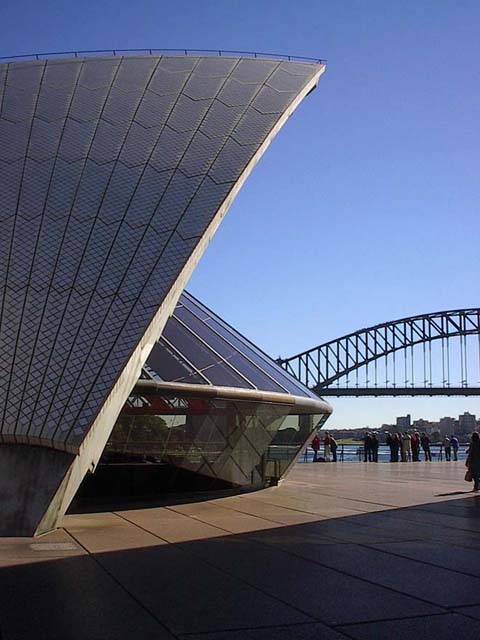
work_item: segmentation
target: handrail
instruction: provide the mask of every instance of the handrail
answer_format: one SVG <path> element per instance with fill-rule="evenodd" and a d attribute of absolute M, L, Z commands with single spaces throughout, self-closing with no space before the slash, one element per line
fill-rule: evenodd
<path fill-rule="evenodd" d="M 321 64 L 325 64 L 326 60 L 318 58 L 314 58 L 273 53 L 212 49 L 166 49 L 146 48 L 144 49 L 111 49 L 87 50 L 34 53 L 8 56 L 0 56 L 0 60 L 7 61 L 24 60 L 40 60 L 55 56 L 63 57 L 62 56 L 78 58 L 79 57 L 87 57 L 98 54 L 106 54 L 116 56 L 122 56 L 125 54 L 138 53 L 142 53 L 146 55 L 163 54 L 182 55 L 186 56 L 200 54 L 204 54 L 213 56 L 238 55 L 255 58 L 271 58 L 291 61 L 308 62 L 313 62 Z"/>
<path fill-rule="evenodd" d="M 344 462 L 345 453 L 350 453 L 350 455 L 358 457 L 358 461 L 362 462 L 364 455 L 364 446 L 362 442 L 358 440 L 358 444 L 354 444 L 346 445 L 342 443 L 338 445 L 337 452 L 337 461 Z M 445 455 L 443 443 L 430 443 L 430 449 L 434 457 L 440 462 L 442 462 Z M 303 462 L 307 463 L 313 457 L 315 452 L 311 445 L 307 444 L 303 452 Z M 468 441 L 459 443 L 458 453 L 465 452 L 468 448 L 470 443 Z M 419 462 L 424 462 L 423 458 L 424 454 L 423 449 L 420 449 L 419 454 L 420 457 Z M 320 459 L 323 448 L 323 443 L 321 447 L 318 451 L 319 456 L 318 461 L 324 461 Z M 387 445 L 383 443 L 380 443 L 380 447 L 384 447 L 383 453 L 388 453 L 388 451 L 386 452 Z M 355 451 L 349 451 L 345 452 L 345 447 L 355 448 Z M 454 462 L 454 455 L 452 449 L 452 459 Z M 389 460 L 385 460 L 383 462 L 390 462 Z M 462 457 L 461 462 L 465 461 Z M 399 464 L 401 464 L 401 460 L 399 459 Z"/>

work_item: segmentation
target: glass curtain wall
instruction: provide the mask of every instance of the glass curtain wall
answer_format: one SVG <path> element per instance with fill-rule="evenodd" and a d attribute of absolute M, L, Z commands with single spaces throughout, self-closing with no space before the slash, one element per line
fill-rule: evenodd
<path fill-rule="evenodd" d="M 118 419 L 105 450 L 102 462 L 106 464 L 141 462 L 161 464 L 188 471 L 200 476 L 220 480 L 234 486 L 260 487 L 270 480 L 276 480 L 283 474 L 297 457 L 310 434 L 324 416 L 302 415 L 290 415 L 292 405 L 235 400 L 151 396 L 131 396 Z"/>

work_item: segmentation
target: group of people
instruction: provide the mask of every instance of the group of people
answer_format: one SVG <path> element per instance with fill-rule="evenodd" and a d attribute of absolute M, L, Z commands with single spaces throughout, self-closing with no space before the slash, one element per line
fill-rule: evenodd
<path fill-rule="evenodd" d="M 379 441 L 376 433 L 372 432 L 372 433 L 367 432 L 364 437 L 364 462 L 378 462 L 378 457 Z"/>
<path fill-rule="evenodd" d="M 395 462 L 420 461 L 420 452 L 423 450 L 425 461 L 432 461 L 432 456 L 430 448 L 430 440 L 427 434 L 424 433 L 420 435 L 416 430 L 413 434 L 406 433 L 395 433 L 391 434 L 387 432 L 386 437 L 386 443 L 389 447 L 390 451 L 390 462 Z M 457 462 L 458 458 L 459 441 L 457 437 L 453 435 L 451 437 L 445 436 L 442 443 L 445 453 L 446 460 L 451 461 L 453 452 L 453 460 Z"/>
<path fill-rule="evenodd" d="M 334 461 L 332 462 L 337 462 L 337 448 L 338 446 L 336 440 L 327 431 L 323 439 L 324 453 L 324 461 L 327 462 Z M 321 441 L 317 433 L 311 441 L 311 446 L 314 452 L 314 456 L 313 461 L 315 462 L 319 461 L 319 453 L 321 445 Z"/>
<path fill-rule="evenodd" d="M 391 434 L 387 432 L 386 437 L 386 443 L 390 449 L 390 462 L 409 461 L 420 461 L 420 449 L 424 451 L 425 461 L 432 461 L 430 449 L 430 440 L 426 434 L 421 435 L 417 432 L 410 434 L 406 433 L 402 434 L 396 433 Z M 478 492 L 480 488 L 480 436 L 478 432 L 474 432 L 471 437 L 465 464 L 467 468 L 468 478 L 474 482 L 473 492 Z M 378 462 L 379 439 L 375 433 L 367 433 L 364 438 L 364 461 Z M 324 453 L 325 462 L 337 462 L 337 441 L 327 431 L 323 439 Z M 453 460 L 458 461 L 459 442 L 457 437 L 453 435 L 444 438 L 442 443 L 447 461 Z M 320 461 L 319 454 L 322 442 L 317 432 L 310 443 L 314 453 L 313 462 Z"/>
<path fill-rule="evenodd" d="M 425 461 L 431 461 L 432 457 L 430 449 L 430 440 L 426 434 L 421 435 L 417 432 L 411 435 L 406 432 L 402 434 L 400 433 L 386 434 L 386 443 L 389 447 L 390 451 L 390 462 L 394 462 L 420 461 L 420 450 L 423 449 Z"/>
<path fill-rule="evenodd" d="M 445 457 L 446 461 L 451 461 L 453 453 L 453 460 L 456 461 L 458 460 L 458 456 L 459 442 L 456 436 L 453 435 L 449 437 L 445 436 L 442 442 L 443 448 L 445 453 Z"/>
<path fill-rule="evenodd" d="M 430 448 L 430 440 L 427 434 L 415 432 L 412 434 L 406 433 L 392 433 L 386 432 L 386 443 L 390 451 L 390 462 L 412 462 L 420 461 L 421 450 L 423 452 L 425 461 L 432 461 L 432 454 Z M 364 437 L 363 444 L 364 462 L 378 462 L 379 439 L 375 432 L 367 432 Z M 445 436 L 442 443 L 446 461 L 458 460 L 459 441 L 457 437 L 453 435 L 449 437 Z M 337 442 L 330 433 L 326 432 L 323 441 L 325 461 L 337 461 Z M 322 442 L 317 433 L 311 442 L 311 446 L 314 452 L 313 462 L 319 461 L 319 454 Z"/>

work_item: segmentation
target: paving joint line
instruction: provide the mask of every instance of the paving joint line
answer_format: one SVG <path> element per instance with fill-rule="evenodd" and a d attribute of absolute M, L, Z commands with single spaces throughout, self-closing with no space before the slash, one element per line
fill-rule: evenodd
<path fill-rule="evenodd" d="M 205 631 L 189 632 L 183 633 L 181 637 L 204 635 L 215 633 L 237 632 L 240 631 L 255 632 L 261 630 L 267 630 L 271 629 L 274 630 L 284 628 L 293 629 L 297 627 L 321 624 L 329 628 L 333 628 L 326 624 L 313 619 L 313 620 L 304 622 L 280 624 L 276 625 L 260 625 L 252 627 L 243 627 L 224 629 L 213 631 L 209 630 Z M 343 634 L 346 637 L 350 638 L 351 636 Z"/>
<path fill-rule="evenodd" d="M 255 515 L 241 509 L 229 506 L 226 506 L 222 504 L 221 507 L 231 511 L 252 517 L 265 520 L 266 522 L 270 522 L 275 524 L 279 524 L 285 526 L 291 526 L 286 524 L 279 520 L 275 520 L 268 517 Z M 285 507 L 287 509 L 296 513 L 299 511 Z M 256 501 L 260 504 L 262 502 Z M 305 511 L 300 513 L 306 513 Z"/>
<path fill-rule="evenodd" d="M 303 561 L 313 563 L 321 567 L 335 572 L 347 577 L 362 581 L 381 589 L 385 589 L 399 595 L 410 598 L 441 609 L 448 610 L 448 607 L 445 606 L 414 595 L 409 594 L 389 586 L 377 583 L 365 578 L 351 574 L 343 570 L 326 565 L 314 559 L 307 560 L 304 556 L 281 547 L 281 551 L 289 555 L 302 559 Z M 259 544 L 268 546 L 270 548 L 274 548 L 278 550 L 278 546 L 271 543 L 255 540 Z M 349 543 L 358 546 L 362 545 L 358 543 Z"/>
<path fill-rule="evenodd" d="M 460 608 L 454 608 L 456 609 L 452 609 L 451 613 L 456 613 L 454 614 L 460 615 L 469 619 L 470 620 L 474 620 L 479 623 L 479 618 L 468 614 L 468 612 L 457 610 Z M 467 605 L 466 607 L 470 608 L 471 607 L 476 607 L 479 605 Z M 0 635 L 0 640 L 1 640 L 1 636 Z"/>
<path fill-rule="evenodd" d="M 447 610 L 442 612 L 434 613 L 428 613 L 415 615 L 411 615 L 403 617 L 384 618 L 371 621 L 361 621 L 357 622 L 341 623 L 333 627 L 336 631 L 345 627 L 349 627 L 363 625 L 376 624 L 386 622 L 400 622 L 406 620 L 413 620 L 425 618 L 429 618 L 441 616 L 445 616 L 450 615 L 453 611 Z"/>
<path fill-rule="evenodd" d="M 354 502 L 359 502 L 367 504 L 378 505 L 385 507 L 388 507 L 392 509 L 402 508 L 388 503 L 381 503 L 362 499 L 343 496 L 339 496 L 338 494 L 325 493 L 327 492 L 323 491 L 320 492 L 309 492 L 309 495 L 330 497 L 331 498 L 347 500 Z M 291 483 L 296 485 L 311 486 L 316 486 L 308 483 L 294 481 L 290 481 Z"/>
<path fill-rule="evenodd" d="M 118 512 L 113 511 L 112 513 L 117 517 L 122 520 L 143 531 L 151 535 L 157 539 L 167 544 L 171 543 L 157 534 L 150 531 L 141 525 L 138 524 L 129 519 Z"/>
<path fill-rule="evenodd" d="M 417 562 L 435 568 L 445 571 L 449 571 L 453 573 L 457 573 L 464 576 L 476 578 L 480 580 L 480 575 L 478 574 L 468 573 L 468 572 L 439 565 L 433 563 L 428 561 L 410 557 L 399 553 L 392 552 L 362 543 L 358 543 L 357 546 L 373 551 L 382 553 L 386 555 L 389 555 L 413 562 Z M 466 606 L 479 606 L 477 605 L 463 605 Z M 478 604 L 480 605 L 480 599 Z"/>
<path fill-rule="evenodd" d="M 69 534 L 77 543 L 81 547 L 86 551 L 88 555 L 104 573 L 110 577 L 121 589 L 125 593 L 144 611 L 165 631 L 178 640 L 181 638 L 175 633 L 160 619 L 137 597 L 130 592 L 116 576 L 109 571 L 102 563 L 98 557 L 99 553 L 113 553 L 111 552 L 90 552 L 80 541 L 75 535 L 67 531 Z"/>
<path fill-rule="evenodd" d="M 324 621 L 317 618 L 310 613 L 300 608 L 296 605 L 285 600 L 257 585 L 250 582 L 246 579 L 237 575 L 230 570 L 224 568 L 205 558 L 201 554 L 190 549 L 183 548 L 188 542 L 184 543 L 178 543 L 184 552 L 193 556 L 205 564 L 224 574 L 238 582 L 247 586 L 261 593 L 268 598 L 278 602 L 301 614 L 310 618 L 312 622 L 319 622 L 331 628 L 329 624 Z M 304 622 L 308 623 L 309 621 Z"/>
<path fill-rule="evenodd" d="M 187 545 L 192 543 L 187 541 L 183 542 L 172 543 L 168 541 L 164 541 L 171 545 L 179 546 L 182 552 L 188 555 L 193 555 L 203 563 L 207 565 L 235 580 L 250 587 L 268 597 L 279 602 L 312 619 L 312 624 L 319 622 L 330 628 L 333 628 L 325 622 L 313 616 L 295 605 L 284 600 L 275 595 L 270 593 L 257 585 L 255 585 L 246 580 L 206 559 L 201 555 L 190 549 L 183 548 Z M 199 633 L 213 633 L 225 631 L 229 631 L 243 630 L 241 629 L 222 629 L 213 631 L 211 630 L 203 632 L 188 632 L 181 635 L 193 635 Z M 147 529 L 133 523 L 119 514 L 115 514 L 119 517 L 147 532 L 150 533 Z M 297 624 L 309 624 L 309 621 L 306 622 Z M 159 536 L 153 535 L 163 541 Z M 244 535 L 242 534 L 229 534 L 232 535 Z M 286 625 L 277 625 L 280 626 L 288 626 Z"/>
<path fill-rule="evenodd" d="M 478 537 L 480 543 L 480 536 L 478 532 L 470 529 L 464 529 L 447 525 L 441 524 L 436 524 L 428 522 L 424 522 L 410 518 L 408 516 L 401 519 L 406 522 L 423 527 L 428 526 L 433 527 L 437 529 L 442 528 L 449 531 L 444 531 L 447 533 L 461 532 L 472 535 L 472 537 Z M 371 528 L 378 528 L 380 527 L 370 525 L 358 525 Z M 395 524 L 400 524 L 398 523 L 392 523 Z"/>
<path fill-rule="evenodd" d="M 202 556 L 194 551 L 183 549 L 188 553 L 192 554 L 206 564 L 251 587 L 287 606 L 296 610 L 333 629 L 337 626 L 342 626 L 342 623 L 330 624 L 306 611 L 268 591 L 258 586 L 251 583 L 247 580 L 238 576 L 230 571 L 218 566 L 210 560 L 207 560 Z M 314 560 L 309 561 L 314 562 L 316 565 L 344 576 L 358 580 L 374 586 L 380 589 L 384 589 L 393 593 L 399 595 L 439 608 L 441 610 L 435 614 L 426 614 L 429 615 L 437 615 L 450 612 L 448 608 L 442 605 L 411 595 L 390 587 L 376 583 L 370 580 L 353 575 L 339 569 L 333 568 Z M 305 557 L 282 548 L 281 552 L 298 558 L 305 562 L 309 562 Z M 278 550 L 277 546 L 257 540 L 248 540 L 252 543 L 261 545 Z M 374 623 L 383 620 L 378 620 L 374 619 L 369 622 Z M 182 546 L 189 543 L 178 543 Z"/>

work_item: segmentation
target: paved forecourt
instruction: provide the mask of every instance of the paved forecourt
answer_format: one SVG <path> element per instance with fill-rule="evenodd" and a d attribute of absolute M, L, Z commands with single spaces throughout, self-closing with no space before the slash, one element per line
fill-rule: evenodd
<path fill-rule="evenodd" d="M 471 485 L 465 484 L 463 463 L 421 463 L 394 464 L 300 464 L 280 486 L 257 492 L 186 503 L 171 501 L 164 506 L 65 516 L 62 529 L 36 539 L 14 538 L 0 540 L 0 638 L 10 640 L 22 638 L 74 639 L 179 638 L 184 640 L 293 639 L 367 639 L 371 638 L 445 640 L 459 635 L 464 640 L 480 638 L 480 497 L 470 493 Z"/>

